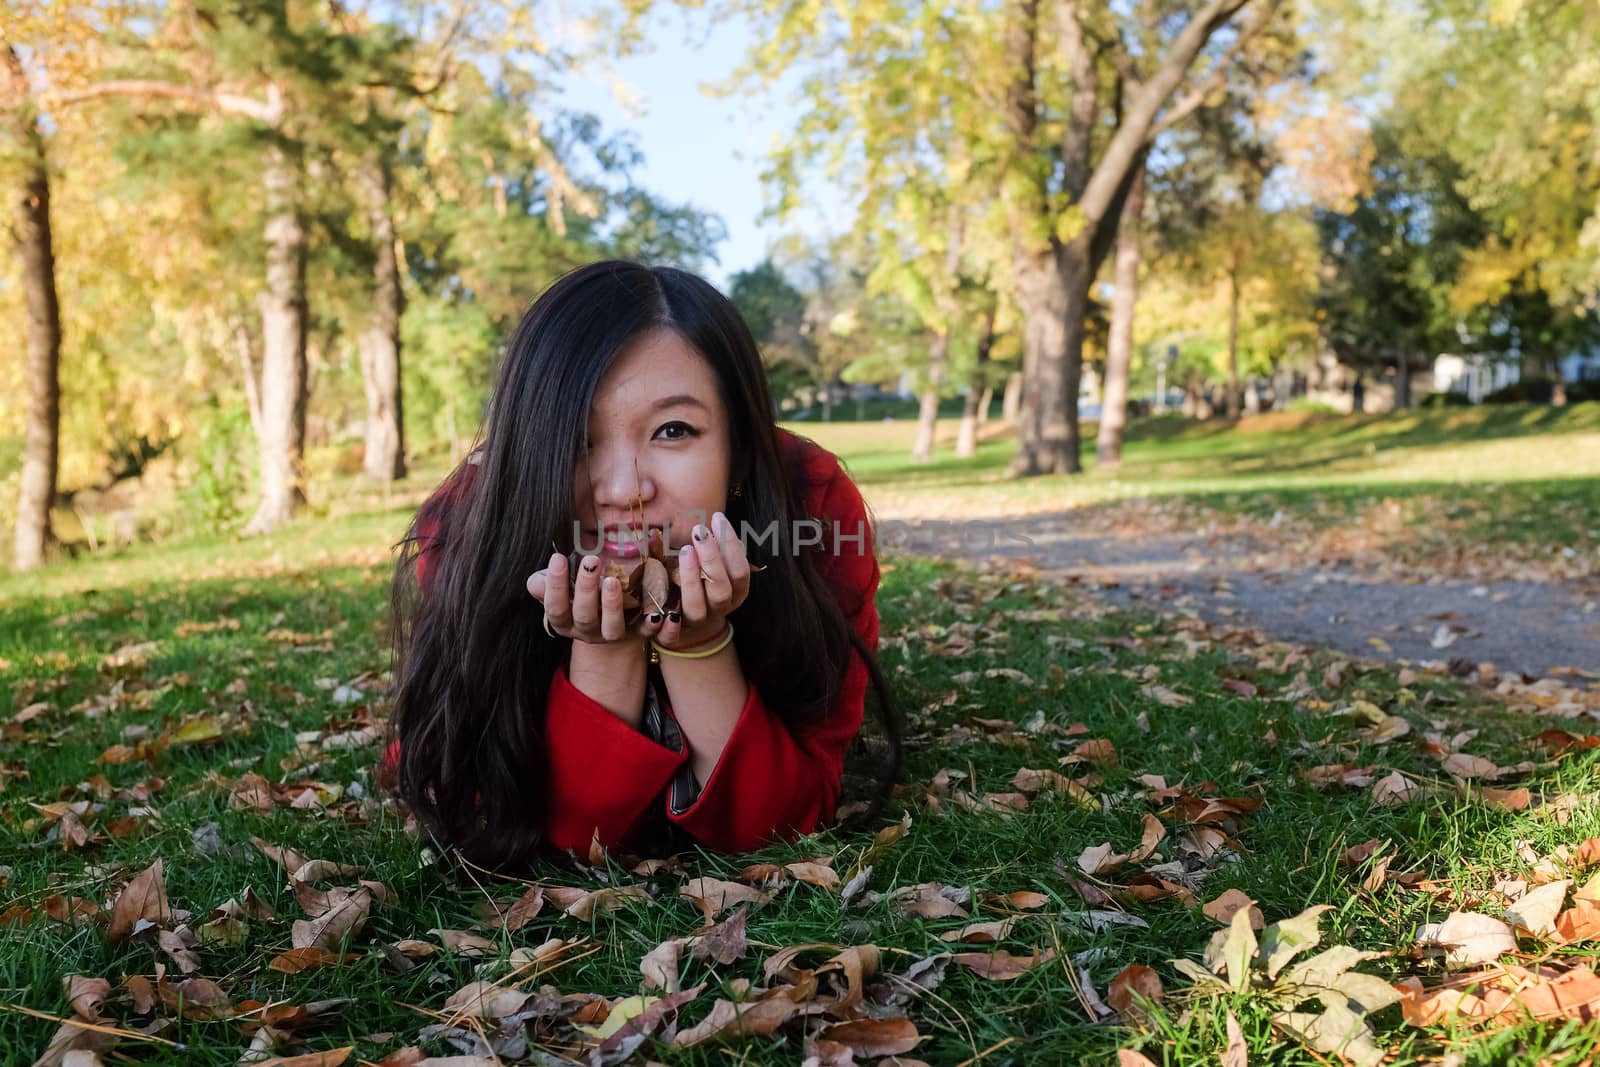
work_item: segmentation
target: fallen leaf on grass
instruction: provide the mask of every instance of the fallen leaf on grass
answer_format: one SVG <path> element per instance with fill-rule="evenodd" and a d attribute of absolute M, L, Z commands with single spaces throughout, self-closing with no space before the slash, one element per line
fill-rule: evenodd
<path fill-rule="evenodd" d="M 998 949 L 991 953 L 962 953 L 951 955 L 951 961 L 965 967 L 982 977 L 993 980 L 1011 980 L 1020 977 L 1032 968 L 1048 962 L 1054 958 L 1054 950 L 1046 950 L 1025 956 L 1014 955 L 1003 949 Z"/>
<path fill-rule="evenodd" d="M 1374 782 L 1371 791 L 1372 803 L 1382 806 L 1401 806 L 1421 796 L 1421 787 L 1397 770 Z"/>
<path fill-rule="evenodd" d="M 747 955 L 748 943 L 746 929 L 747 911 L 741 908 L 726 920 L 712 927 L 703 934 L 694 939 L 692 953 L 695 958 L 710 959 L 722 965 L 728 965 Z"/>
<path fill-rule="evenodd" d="M 821 1032 L 822 1039 L 845 1045 L 857 1055 L 876 1057 L 897 1055 L 913 1050 L 922 1038 L 913 1022 L 906 1017 L 853 1020 L 834 1024 Z"/>
<path fill-rule="evenodd" d="M 163 861 L 158 860 L 128 882 L 112 905 L 107 937 L 113 944 L 120 944 L 135 932 L 142 921 L 164 927 L 171 922 L 171 913 L 163 877 Z"/>
<path fill-rule="evenodd" d="M 1240 890 L 1234 888 L 1226 891 L 1216 898 L 1202 907 L 1203 914 L 1224 925 L 1230 924 L 1235 913 L 1242 909 L 1248 909 L 1249 923 L 1254 930 L 1261 930 L 1265 925 L 1264 916 L 1253 900 Z"/>
<path fill-rule="evenodd" d="M 496 942 L 466 931 L 453 929 L 431 928 L 428 932 L 438 937 L 448 951 L 470 958 L 474 958 L 497 953 L 499 947 Z"/>
<path fill-rule="evenodd" d="M 342 954 L 319 947 L 293 948 L 271 959 L 267 969 L 284 974 L 295 974 L 328 966 L 334 966 L 353 961 L 361 957 L 356 954 Z"/>
<path fill-rule="evenodd" d="M 889 899 L 906 912 L 923 918 L 934 919 L 957 917 L 967 917 L 968 913 L 964 906 L 970 898 L 970 891 L 963 887 L 950 887 L 936 881 L 898 888 L 889 893 Z"/>
<path fill-rule="evenodd" d="M 1528 809 L 1533 801 L 1531 791 L 1525 787 L 1503 790 L 1485 786 L 1479 790 L 1482 801 L 1488 806 L 1508 811 L 1523 811 Z"/>
<path fill-rule="evenodd" d="M 98 1009 L 103 1002 L 110 997 L 112 990 L 111 984 L 107 979 L 77 975 L 70 975 L 63 978 L 63 983 L 66 987 L 70 1005 L 75 1014 L 89 1022 L 98 1022 L 100 1018 Z"/>
<path fill-rule="evenodd" d="M 250 1062 L 250 1067 L 341 1067 L 354 1051 L 354 1045 L 339 1049 L 288 1056 Z"/>
<path fill-rule="evenodd" d="M 1155 971 L 1147 965 L 1133 964 L 1126 967 L 1114 977 L 1108 989 L 1107 1002 L 1112 1009 L 1125 1018 L 1136 1019 L 1144 1017 L 1147 1011 L 1146 1004 L 1162 1002 L 1164 994 L 1162 983 Z"/>
<path fill-rule="evenodd" d="M 1248 1049 L 1239 1023 L 1234 1013 L 1230 1011 L 1227 1016 L 1226 1023 L 1227 1045 L 1221 1058 L 1221 1067 L 1248 1067 Z"/>
<path fill-rule="evenodd" d="M 333 950 L 348 936 L 353 939 L 360 933 L 369 915 L 373 902 L 372 892 L 363 887 L 352 891 L 323 915 L 309 920 L 296 920 L 291 927 L 291 945 L 296 948 L 318 947 Z"/>
<path fill-rule="evenodd" d="M 475 981 L 459 989 L 446 1000 L 443 1010 L 455 1018 L 467 1017 L 490 1021 L 516 1013 L 533 994 L 523 991 L 505 988 L 491 982 Z"/>
<path fill-rule="evenodd" d="M 1540 886 L 1520 898 L 1505 912 L 1503 918 L 1514 929 L 1521 929 L 1534 936 L 1547 936 L 1556 932 L 1556 920 L 1564 905 L 1570 880 L 1561 880 Z"/>
<path fill-rule="evenodd" d="M 621 908 L 629 901 L 649 902 L 651 897 L 643 885 L 631 885 L 588 891 L 572 887 L 544 886 L 544 896 L 553 901 L 568 915 L 581 921 L 590 921 L 597 914 L 608 914 Z"/>
<path fill-rule="evenodd" d="M 1446 756 L 1441 762 L 1441 766 L 1448 773 L 1460 779 L 1480 778 L 1493 779 L 1499 777 L 1503 772 L 1501 768 L 1490 760 L 1460 752 L 1454 752 Z"/>
<path fill-rule="evenodd" d="M 1419 928 L 1415 940 L 1417 946 L 1426 950 L 1442 951 L 1448 964 L 1458 966 L 1496 961 L 1500 956 L 1517 951 L 1515 937 L 1504 921 L 1473 912 L 1453 912 L 1443 923 L 1425 924 Z"/>
<path fill-rule="evenodd" d="M 821 862 L 803 861 L 786 864 L 783 868 L 797 880 L 829 890 L 838 888 L 841 876 L 830 866 Z"/>
<path fill-rule="evenodd" d="M 770 902 L 773 898 L 772 894 L 740 883 L 709 877 L 699 877 L 691 880 L 680 887 L 679 895 L 689 899 L 701 909 L 709 923 L 724 911 L 741 904 L 759 905 Z"/>
<path fill-rule="evenodd" d="M 1161 685 L 1146 685 L 1141 687 L 1141 692 L 1145 695 L 1168 707 L 1181 707 L 1194 703 L 1192 698 Z"/>
<path fill-rule="evenodd" d="M 772 990 L 766 999 L 738 1004 L 725 999 L 716 1000 L 709 1015 L 697 1025 L 681 1031 L 674 1037 L 673 1046 L 681 1049 L 728 1038 L 761 1037 L 771 1035 L 799 1010 L 801 1005 L 787 996 L 784 989 Z"/>
<path fill-rule="evenodd" d="M 941 940 L 949 942 L 978 943 L 993 943 L 1003 940 L 1010 932 L 1017 921 L 1016 917 L 1001 920 L 971 923 L 956 930 L 947 932 L 939 935 Z"/>

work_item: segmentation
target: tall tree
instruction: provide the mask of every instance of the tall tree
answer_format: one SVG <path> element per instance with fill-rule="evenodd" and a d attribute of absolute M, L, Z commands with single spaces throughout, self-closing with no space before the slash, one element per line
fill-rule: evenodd
<path fill-rule="evenodd" d="M 1142 158 L 1135 164 L 1136 170 L 1119 222 L 1114 268 L 1112 316 L 1109 334 L 1101 411 L 1097 435 L 1097 462 L 1101 467 L 1116 468 L 1121 462 L 1134 342 L 1134 319 L 1138 296 L 1141 230 L 1143 222 L 1146 182 L 1146 160 Z"/>
<path fill-rule="evenodd" d="M 22 265 L 27 323 L 25 335 L 28 406 L 21 483 L 14 540 L 13 563 L 19 571 L 40 565 L 51 535 L 50 514 L 56 495 L 59 451 L 61 326 L 50 215 L 50 183 L 45 144 L 33 92 L 14 42 L 0 35 L 0 101 L 6 133 L 19 161 L 19 176 L 13 194 L 13 236 Z"/>
<path fill-rule="evenodd" d="M 1024 351 L 1022 407 L 1014 475 L 1080 470 L 1077 400 L 1091 284 L 1109 249 L 1137 156 L 1155 135 L 1201 105 L 1207 91 L 1276 6 L 1276 0 L 1206 0 L 1187 19 L 1156 0 L 1112 7 L 1062 0 L 1047 8 L 1037 0 L 929 5 L 906 0 L 880 0 L 848 8 L 828 8 L 793 0 L 731 0 L 755 20 L 761 39 L 742 71 L 747 78 L 773 81 L 798 65 L 810 68 L 803 86 L 809 110 L 796 137 L 776 155 L 772 172 L 781 189 L 780 208 L 794 204 L 801 166 L 820 161 L 857 188 L 875 171 L 897 187 L 910 175 L 933 174 L 949 188 L 1000 187 L 1000 195 L 984 216 L 983 256 L 1005 278 L 1021 314 Z M 931 112 L 953 116 L 950 138 L 931 134 L 921 117 Z M 1221 32 L 1247 3 L 1255 9 L 1248 25 Z M 1209 69 L 1191 80 L 1190 71 L 1210 47 Z M 1125 107 L 1112 107 L 1118 80 Z"/>
<path fill-rule="evenodd" d="M 1324 263 L 1318 299 L 1318 319 L 1326 343 L 1345 364 L 1360 373 L 1393 372 L 1397 406 L 1409 403 L 1410 377 L 1441 351 L 1460 346 L 1464 323 L 1449 301 L 1465 252 L 1481 243 L 1488 227 L 1458 191 L 1454 165 L 1447 159 L 1407 155 L 1397 132 L 1386 124 L 1374 130 L 1375 153 L 1371 183 L 1347 212 L 1321 210 L 1316 213 Z"/>

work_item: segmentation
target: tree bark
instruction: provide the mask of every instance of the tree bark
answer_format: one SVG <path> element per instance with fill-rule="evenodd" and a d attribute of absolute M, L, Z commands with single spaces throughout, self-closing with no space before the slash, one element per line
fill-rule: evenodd
<path fill-rule="evenodd" d="M 1002 420 L 1015 426 L 1019 422 L 1021 415 L 1023 380 L 1023 374 L 1018 371 L 1009 374 L 1007 380 L 1002 401 Z"/>
<path fill-rule="evenodd" d="M 13 47 L 7 44 L 1 57 L 6 119 L 15 142 L 23 147 L 23 169 L 14 205 L 14 233 L 21 265 L 26 315 L 25 372 L 29 401 L 12 560 L 18 571 L 40 566 L 51 538 L 50 514 L 58 486 L 61 328 L 51 229 L 49 180 L 45 147 L 23 67 Z"/>
<path fill-rule="evenodd" d="M 930 460 L 936 434 L 938 410 L 941 389 L 945 375 L 951 335 L 948 330 L 935 333 L 929 354 L 928 379 L 920 398 L 918 426 L 911 454 L 911 462 L 916 463 L 926 463 Z"/>
<path fill-rule="evenodd" d="M 1114 468 L 1120 465 L 1127 408 L 1140 258 L 1140 230 L 1145 194 L 1145 166 L 1141 158 L 1122 212 L 1116 250 L 1113 303 L 1103 391 L 1102 409 L 1097 438 L 1097 457 L 1100 467 Z"/>
<path fill-rule="evenodd" d="M 1052 251 L 1019 259 L 1014 268 L 1023 323 L 1023 389 L 1018 431 L 1018 450 L 1010 465 L 1010 475 L 1022 477 L 1053 473 L 1078 473 L 1081 469 L 1078 456 L 1077 393 L 1081 376 L 1082 343 L 1088 302 L 1087 255 L 1082 242 L 1073 242 L 1084 254 L 1074 257 Z"/>
<path fill-rule="evenodd" d="M 997 307 L 991 303 L 980 328 L 974 368 L 961 419 L 955 453 L 958 458 L 970 458 L 976 454 L 977 436 L 985 417 L 992 390 L 988 385 L 987 376 L 988 365 L 993 345 Z"/>
<path fill-rule="evenodd" d="M 1408 353 L 1401 353 L 1396 359 L 1396 374 L 1394 406 L 1396 410 L 1403 410 L 1408 409 L 1412 406 L 1411 369 Z"/>
<path fill-rule="evenodd" d="M 372 315 L 359 343 L 361 365 L 367 403 L 364 470 L 367 477 L 383 482 L 404 478 L 407 469 L 404 448 L 400 323 L 404 308 L 404 298 L 395 251 L 395 227 L 390 204 L 390 176 L 387 168 L 377 159 L 369 161 L 363 173 L 375 257 Z"/>
<path fill-rule="evenodd" d="M 258 300 L 262 321 L 263 351 L 260 388 L 262 424 L 258 439 L 261 474 L 261 496 L 257 510 L 246 529 L 246 533 L 266 533 L 284 524 L 305 499 L 303 466 L 307 397 L 307 361 L 306 236 L 295 201 L 299 171 L 281 145 L 268 149 L 263 179 L 267 206 L 265 233 L 267 248 L 266 285 Z"/>
<path fill-rule="evenodd" d="M 1226 412 L 1229 419 L 1236 419 L 1240 416 L 1241 396 L 1238 343 L 1240 291 L 1238 270 L 1236 266 L 1229 274 L 1228 370 L 1228 391 L 1226 401 Z"/>

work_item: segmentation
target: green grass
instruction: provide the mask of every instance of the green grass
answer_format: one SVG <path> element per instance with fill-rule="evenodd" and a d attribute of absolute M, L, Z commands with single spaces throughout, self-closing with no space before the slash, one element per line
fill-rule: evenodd
<path fill-rule="evenodd" d="M 914 825 L 874 866 L 868 887 L 876 893 L 931 880 L 984 892 L 1041 891 L 1051 905 L 1022 919 L 1003 946 L 1018 954 L 1039 946 L 1080 961 L 1100 993 L 1127 963 L 1154 965 L 1168 986 L 1167 1008 L 1151 1029 L 1089 1022 L 1060 963 L 1039 966 L 1013 982 L 987 981 L 957 968 L 908 1010 L 925 1039 L 914 1055 L 936 1064 L 959 1064 L 994 1047 L 983 1063 L 1110 1063 L 1118 1047 L 1138 1047 L 1158 1063 L 1216 1063 L 1230 1010 L 1240 1019 L 1255 1063 L 1323 1063 L 1273 1031 L 1261 996 L 1196 997 L 1167 961 L 1198 956 L 1217 924 L 1173 901 L 1128 907 L 1146 925 L 1089 929 L 1085 906 L 1057 871 L 1092 844 L 1132 848 L 1149 805 L 1139 775 L 1155 774 L 1216 796 L 1262 796 L 1262 808 L 1240 821 L 1236 861 L 1216 865 L 1199 894 L 1206 901 L 1235 886 L 1255 898 L 1270 921 L 1325 902 L 1325 938 L 1395 955 L 1364 966 L 1387 978 L 1441 971 L 1404 953 L 1417 923 L 1442 918 L 1452 905 L 1391 885 L 1369 895 L 1336 859 L 1345 847 L 1375 837 L 1392 843 L 1396 870 L 1416 870 L 1464 893 L 1486 893 L 1499 877 L 1527 872 L 1521 847 L 1541 855 L 1600 833 L 1592 791 L 1599 750 L 1529 770 L 1520 780 L 1542 795 L 1584 794 L 1568 822 L 1492 809 L 1457 790 L 1412 739 L 1366 746 L 1339 708 L 1366 698 L 1424 728 L 1483 730 L 1466 749 L 1504 764 L 1543 758 L 1530 744 L 1543 719 L 1509 712 L 1445 677 L 1352 669 L 1337 686 L 1324 681 L 1323 658 L 1198 635 L 1192 626 L 1107 609 L 1073 587 L 1023 572 L 985 575 L 898 556 L 884 574 L 884 665 L 912 722 L 904 807 Z M 440 928 L 471 928 L 485 892 L 512 899 L 520 885 L 479 885 L 449 864 L 429 864 L 393 805 L 373 803 L 372 748 L 319 756 L 314 740 L 351 717 L 324 686 L 381 672 L 386 549 L 405 523 L 405 506 L 353 500 L 261 542 L 214 540 L 140 549 L 0 583 L 0 764 L 7 769 L 0 797 L 0 912 L 22 906 L 30 916 L 0 933 L 0 1004 L 65 1016 L 64 975 L 152 975 L 159 955 L 149 945 L 112 949 L 98 927 L 72 929 L 36 914 L 52 893 L 106 901 L 131 874 L 163 858 L 171 903 L 197 917 L 251 887 L 279 910 L 236 947 L 204 946 L 201 973 L 222 983 L 232 999 L 300 1004 L 340 997 L 352 1000 L 301 1038 L 313 1050 L 353 1045 L 369 1061 L 413 1041 L 452 991 L 474 978 L 474 962 L 440 953 L 401 975 L 377 946 Z M 266 970 L 300 912 L 279 871 L 247 844 L 252 834 L 315 856 L 359 864 L 392 892 L 340 966 L 288 977 Z M 542 977 L 565 993 L 633 994 L 641 957 L 662 940 L 694 931 L 701 919 L 665 873 L 649 880 L 657 899 L 584 924 L 548 909 L 503 948 L 585 936 L 599 949 Z M 880 945 L 888 973 L 950 947 L 936 937 L 960 921 L 908 918 L 886 900 L 847 908 L 834 893 L 795 883 L 750 915 L 750 939 L 771 947 L 818 941 Z M 978 718 L 1081 726 L 1115 745 L 1120 764 L 1104 768 L 1092 811 L 1047 795 L 1013 816 L 924 804 L 924 787 L 942 768 L 963 772 L 975 792 L 1007 791 L 1018 768 L 1047 768 L 1082 738 L 995 729 Z M 1472 1042 L 1405 1026 L 1393 1007 L 1375 1017 L 1384 1043 L 1406 1064 L 1459 1047 L 1467 1064 L 1576 1064 L 1595 1050 L 1600 1024 L 1522 1028 Z M 1364 791 L 1317 792 L 1302 779 L 1306 768 L 1339 761 L 1402 770 L 1440 792 L 1399 808 L 1373 807 Z M 276 781 L 317 781 L 346 790 L 331 812 L 233 811 L 216 776 L 232 779 L 250 770 Z M 138 1062 L 233 1063 L 249 1042 L 235 1022 L 183 1020 L 159 1031 L 186 1048 L 124 1044 Z M 60 848 L 34 805 L 94 797 L 99 828 L 142 806 L 153 810 L 139 834 L 75 852 Z M 827 854 L 846 872 L 870 845 L 870 832 L 834 830 L 751 857 L 689 856 L 691 873 L 730 877 L 752 859 L 783 862 Z M 221 717 L 221 738 L 160 753 L 157 763 L 97 764 L 96 756 L 141 726 L 152 734 L 194 717 Z M 803 1041 L 793 1034 L 653 1057 L 672 1063 L 799 1062 Z M 0 1011 L 0 1063 L 27 1062 L 45 1046 L 56 1024 L 14 1011 Z M 768 949 L 728 966 L 689 963 L 683 980 L 712 986 L 683 1016 L 698 1022 L 716 990 L 737 977 L 759 982 Z M 202 855 L 193 833 L 211 823 L 238 854 Z M 1187 708 L 1164 707 L 1143 688 L 1157 683 L 1194 698 Z M 105 1008 L 106 1019 L 135 1027 L 149 1021 L 118 999 Z M 131 664 L 111 666 L 109 652 L 153 641 Z M 549 869 L 549 881 L 595 885 L 583 872 Z M 988 667 L 1020 668 L 1035 684 L 982 674 Z M 163 783 L 146 802 L 124 792 L 156 777 Z M 1260 695 L 1238 696 L 1222 679 L 1249 679 Z M 49 709 L 22 724 L 12 717 L 39 700 Z M 966 655 L 944 654 L 953 637 L 972 643 Z"/>
<path fill-rule="evenodd" d="M 792 424 L 846 458 L 873 506 L 886 515 L 947 515 L 1056 510 L 1147 497 L 1185 500 L 1245 516 L 1270 517 L 1280 510 L 1325 525 L 1344 522 L 1387 500 L 1401 501 L 1431 519 L 1440 507 L 1455 508 L 1461 538 L 1588 547 L 1600 541 L 1600 403 L 1565 407 L 1508 406 L 1422 410 L 1382 415 L 1346 416 L 1298 412 L 1260 416 L 1232 425 L 1220 419 L 1199 424 L 1173 415 L 1136 421 L 1128 436 L 1123 465 L 1114 472 L 1095 466 L 1093 425 L 1085 425 L 1084 475 L 1011 480 L 1004 471 L 1014 452 L 1014 438 L 1004 433 L 986 437 L 973 459 L 953 457 L 954 423 L 942 422 L 933 463 L 915 466 L 908 461 L 913 422 Z"/>

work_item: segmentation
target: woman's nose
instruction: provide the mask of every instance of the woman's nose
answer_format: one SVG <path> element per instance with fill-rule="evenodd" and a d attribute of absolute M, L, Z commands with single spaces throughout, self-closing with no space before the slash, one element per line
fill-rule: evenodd
<path fill-rule="evenodd" d="M 602 448 L 595 450 L 600 454 L 591 456 L 589 467 L 591 489 L 597 512 L 626 512 L 653 497 L 653 486 L 634 451 Z"/>

